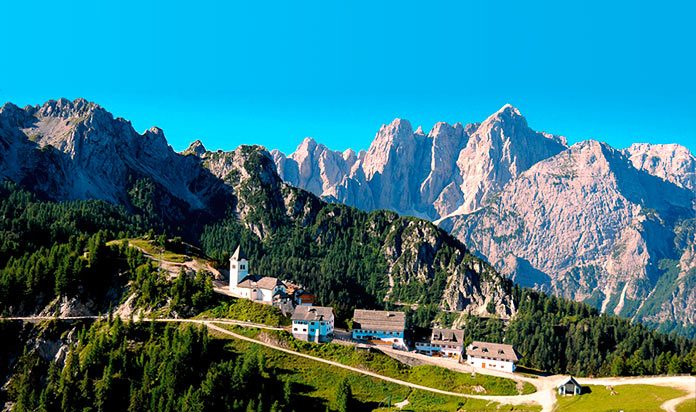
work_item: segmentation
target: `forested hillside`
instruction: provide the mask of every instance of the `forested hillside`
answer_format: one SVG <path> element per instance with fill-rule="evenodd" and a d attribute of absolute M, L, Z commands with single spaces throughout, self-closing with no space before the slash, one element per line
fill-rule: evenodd
<path fill-rule="evenodd" d="M 64 355 L 55 360 L 47 360 L 38 351 L 21 353 L 15 367 L 16 371 L 4 395 L 14 402 L 14 411 L 130 411 L 198 411 L 209 410 L 232 411 L 276 411 L 289 410 L 296 397 L 292 392 L 292 386 L 280 381 L 274 372 L 266 368 L 263 357 L 253 351 L 237 354 L 224 349 L 224 341 L 210 339 L 205 328 L 134 324 L 124 323 L 117 317 L 110 321 L 102 321 L 89 325 L 78 325 L 66 331 L 64 325 L 48 323 L 36 331 L 45 343 L 69 333 Z M 0 323 L 3 335 L 19 333 L 15 325 Z M 0 391 L 0 404 L 4 400 Z"/>

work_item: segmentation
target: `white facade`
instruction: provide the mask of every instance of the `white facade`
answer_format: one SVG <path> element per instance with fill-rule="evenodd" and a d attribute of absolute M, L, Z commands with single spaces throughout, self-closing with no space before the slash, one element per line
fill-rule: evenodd
<path fill-rule="evenodd" d="M 415 345 L 416 351 L 429 355 L 438 354 L 445 357 L 449 357 L 459 359 L 462 355 L 463 349 L 463 345 L 438 344 L 427 342 L 416 342 Z"/>
<path fill-rule="evenodd" d="M 476 357 L 472 357 L 471 355 L 467 355 L 467 363 L 475 367 L 486 369 L 490 369 L 505 372 L 512 373 L 516 368 L 514 362 L 510 361 L 495 359 L 491 359 Z"/>
<path fill-rule="evenodd" d="M 249 273 L 249 266 L 248 261 L 244 255 L 240 252 L 240 248 L 238 247 L 234 254 L 230 258 L 230 269 L 229 284 L 230 290 L 242 281 Z"/>
<path fill-rule="evenodd" d="M 284 285 L 275 278 L 249 275 L 249 262 L 239 246 L 230 258 L 229 290 L 235 296 L 261 303 L 272 304 L 274 297 L 278 292 L 285 291 Z"/>
<path fill-rule="evenodd" d="M 273 297 L 278 291 L 282 290 L 283 287 L 277 286 L 272 289 L 263 288 L 259 287 L 252 287 L 235 285 L 230 287 L 230 291 L 235 295 L 239 297 L 257 302 L 265 303 L 269 304 L 273 303 Z"/>

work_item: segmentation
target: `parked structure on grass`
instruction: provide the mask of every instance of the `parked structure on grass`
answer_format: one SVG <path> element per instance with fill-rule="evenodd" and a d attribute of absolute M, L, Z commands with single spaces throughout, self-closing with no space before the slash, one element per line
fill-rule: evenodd
<path fill-rule="evenodd" d="M 558 386 L 558 395 L 578 395 L 582 394 L 583 388 L 572 376 L 566 381 Z"/>
<path fill-rule="evenodd" d="M 519 361 L 519 355 L 511 345 L 487 342 L 473 341 L 466 349 L 467 359 L 467 363 L 475 367 L 498 370 L 512 373 L 516 368 L 515 363 Z"/>
<path fill-rule="evenodd" d="M 274 277 L 255 275 L 249 275 L 249 261 L 239 245 L 235 252 L 230 258 L 230 266 L 229 289 L 232 294 L 238 297 L 262 303 L 271 304 L 282 299 L 286 296 L 286 286 L 282 281 Z"/>
<path fill-rule="evenodd" d="M 332 340 L 334 331 L 334 318 L 333 309 L 329 307 L 311 306 L 305 306 L 301 305 L 296 307 L 292 316 L 292 333 L 295 338 L 316 343 L 327 342 Z"/>
<path fill-rule="evenodd" d="M 464 349 L 464 331 L 460 330 L 434 328 L 428 340 L 416 341 L 415 346 L 417 351 L 430 356 L 435 355 L 457 359 L 461 359 Z"/>
<path fill-rule="evenodd" d="M 369 341 L 379 344 L 389 344 L 393 347 L 399 349 L 407 349 L 404 339 L 405 319 L 405 314 L 401 312 L 355 309 L 353 319 L 352 338 L 361 341 Z"/>

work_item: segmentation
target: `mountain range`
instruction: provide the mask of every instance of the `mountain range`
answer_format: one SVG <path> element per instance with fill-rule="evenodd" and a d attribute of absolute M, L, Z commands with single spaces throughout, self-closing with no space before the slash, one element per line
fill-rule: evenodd
<path fill-rule="evenodd" d="M 678 145 L 635 144 L 621 151 L 592 139 L 568 146 L 566 138 L 532 130 L 519 110 L 508 104 L 482 122 L 469 125 L 438 123 L 427 134 L 401 118 L 381 127 L 368 151 L 335 152 L 309 138 L 288 156 L 256 146 L 244 146 L 230 152 L 208 151 L 199 140 L 181 153 L 174 152 L 158 127 L 138 134 L 127 119 L 115 118 L 101 106 L 82 99 L 61 99 L 22 108 L 9 103 L 0 108 L 0 179 L 12 181 L 48 200 L 99 199 L 137 212 L 150 211 L 152 220 L 198 240 L 204 227 L 233 214 L 255 238 L 270 245 L 276 235 L 300 224 L 311 241 L 325 241 L 327 232 L 351 233 L 357 223 L 370 225 L 369 241 L 378 243 L 385 272 L 374 298 L 414 304 L 433 292 L 443 309 L 506 316 L 515 312 L 515 302 L 505 295 L 508 287 L 498 273 L 518 283 L 591 304 L 605 312 L 635 319 L 656 327 L 693 336 L 696 319 L 696 161 L 688 149 Z M 390 215 L 361 215 L 347 219 L 353 212 L 330 212 L 327 204 L 295 186 L 331 203 L 342 203 L 367 211 L 385 209 L 427 221 Z M 426 220 L 433 222 L 462 241 L 457 243 Z M 470 256 L 466 246 L 495 269 Z"/>
<path fill-rule="evenodd" d="M 696 157 L 681 145 L 634 144 L 622 151 L 592 139 L 569 146 L 564 137 L 532 130 L 517 108 L 506 105 L 479 124 L 437 123 L 426 135 L 420 126 L 414 131 L 408 120 L 398 119 L 381 127 L 367 151 L 334 151 L 308 137 L 288 156 L 276 150 L 272 151 L 279 175 L 288 183 L 305 189 L 329 201 L 340 202 L 366 210 L 386 209 L 431 220 L 454 235 L 503 274 L 521 284 L 591 304 L 605 312 L 636 319 L 668 331 L 676 330 L 693 336 L 696 331 L 696 208 Z"/>
<path fill-rule="evenodd" d="M 285 183 L 279 177 L 271 154 L 259 146 L 242 146 L 232 151 L 207 151 L 199 140 L 182 153 L 177 153 L 168 145 L 163 132 L 156 127 L 139 134 L 126 119 L 117 118 L 100 106 L 82 99 L 74 100 L 61 99 L 22 108 L 9 103 L 0 108 L 0 181 L 8 180 L 46 201 L 98 200 L 122 207 L 150 229 L 183 236 L 223 262 L 241 241 L 252 256 L 254 267 L 262 273 L 300 282 L 318 295 L 319 301 L 336 306 L 345 317 L 359 301 L 364 306 L 381 307 L 386 303 L 434 304 L 448 310 L 507 317 L 515 312 L 509 281 L 500 276 L 492 267 L 470 253 L 463 244 L 427 220 L 402 217 L 392 212 L 367 213 L 343 205 L 326 203 L 308 192 Z"/>

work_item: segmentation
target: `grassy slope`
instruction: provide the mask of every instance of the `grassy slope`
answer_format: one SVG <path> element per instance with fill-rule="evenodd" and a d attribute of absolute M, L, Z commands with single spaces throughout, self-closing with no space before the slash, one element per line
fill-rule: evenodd
<path fill-rule="evenodd" d="M 624 385 L 614 386 L 615 395 L 611 395 L 610 391 L 604 386 L 589 385 L 591 392 L 578 396 L 572 396 L 558 397 L 557 410 L 561 412 L 612 411 L 622 410 L 626 412 L 631 411 L 660 411 L 660 405 L 667 400 L 685 395 L 682 391 L 672 388 L 648 385 Z"/>
<path fill-rule="evenodd" d="M 334 399 L 336 386 L 346 376 L 349 380 L 354 397 L 360 402 L 354 410 L 372 410 L 387 406 L 387 402 L 390 398 L 392 405 L 408 397 L 410 404 L 405 410 L 424 411 L 452 411 L 462 407 L 466 410 L 495 411 L 539 411 L 538 407 L 514 407 L 491 402 L 444 396 L 415 390 L 327 365 L 309 360 L 303 359 L 246 342 L 240 341 L 221 335 L 215 335 L 216 338 L 229 340 L 225 348 L 235 352 L 256 350 L 263 354 L 267 367 L 272 368 L 281 379 L 292 381 L 294 390 L 307 397 L 308 404 L 321 410 L 321 405 L 326 405 L 326 399 L 330 402 Z"/>
<path fill-rule="evenodd" d="M 272 306 L 254 302 L 244 299 L 229 298 L 229 301 L 223 301 L 219 306 L 201 313 L 195 318 L 224 318 L 263 324 L 270 326 L 286 326 L 291 324 L 290 319 L 282 314 L 278 308 Z"/>
<path fill-rule="evenodd" d="M 683 402 L 679 404 L 676 408 L 677 412 L 691 412 L 696 411 L 696 399 L 690 399 L 688 400 Z"/>
<path fill-rule="evenodd" d="M 519 394 L 515 381 L 508 379 L 478 374 L 474 377 L 468 374 L 456 372 L 448 369 L 432 365 L 408 366 L 384 354 L 377 352 L 358 351 L 353 347 L 335 343 L 317 344 L 296 340 L 287 332 L 261 331 L 233 326 L 218 325 L 249 337 L 258 338 L 261 333 L 265 335 L 263 340 L 272 340 L 287 348 L 324 359 L 335 361 L 350 366 L 357 367 L 387 376 L 443 390 L 472 394 L 503 395 L 515 395 Z M 525 383 L 523 389 L 524 394 L 535 392 L 533 385 Z M 485 387 L 485 393 L 479 393 L 473 389 L 477 386 Z"/>

